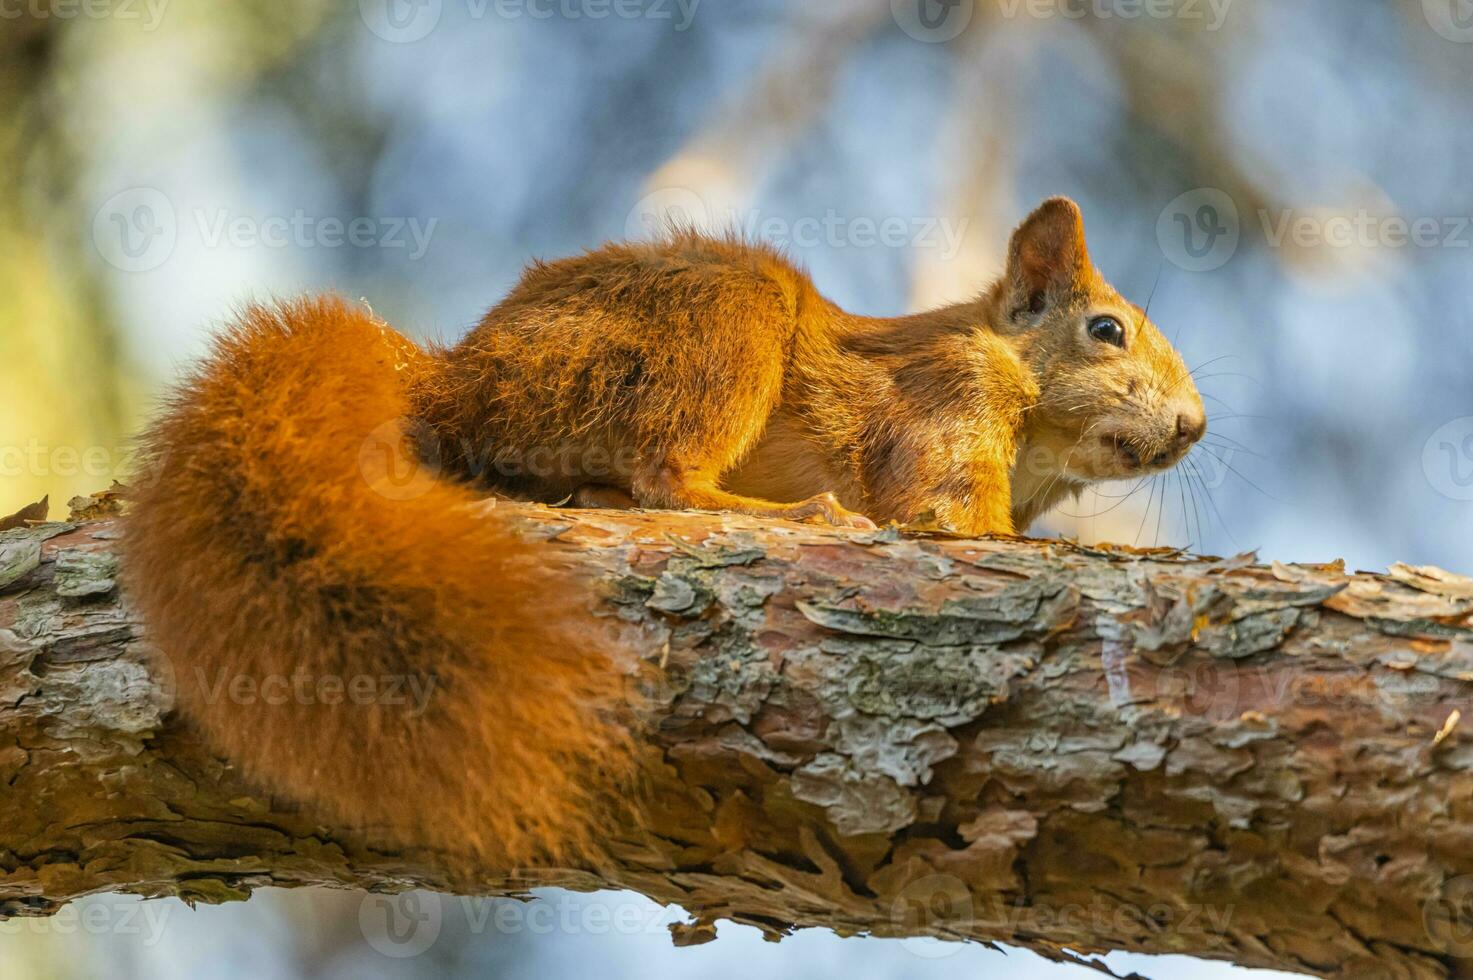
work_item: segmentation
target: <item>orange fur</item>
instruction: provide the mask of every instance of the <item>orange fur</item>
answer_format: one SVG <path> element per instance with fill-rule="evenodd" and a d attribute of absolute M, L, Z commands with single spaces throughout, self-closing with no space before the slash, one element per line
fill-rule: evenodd
<path fill-rule="evenodd" d="M 1013 233 L 1006 272 L 975 301 L 911 317 L 878 319 L 849 315 L 820 296 L 805 273 L 765 246 L 683 232 L 655 244 L 618 244 L 528 270 L 521 283 L 456 347 L 423 351 L 360 311 L 328 298 L 249 310 L 181 389 L 147 438 L 149 473 L 133 494 L 126 577 L 159 645 L 174 660 L 182 708 L 228 756 L 268 785 L 319 804 L 328 815 L 387 835 L 517 863 L 594 854 L 606 802 L 632 768 L 629 739 L 613 721 L 624 686 L 608 652 L 587 640 L 591 620 L 576 587 L 542 566 L 503 524 L 475 510 L 476 486 L 541 500 L 715 509 L 864 526 L 869 519 L 906 521 L 926 513 L 966 534 L 1010 533 L 1086 482 L 1173 465 L 1205 426 L 1200 398 L 1178 355 L 1139 309 L 1121 299 L 1090 264 L 1078 207 L 1053 198 Z M 406 677 L 436 684 L 422 714 L 395 705 L 242 704 L 216 681 L 296 675 Z M 1100 343 L 1089 326 L 1103 315 L 1123 325 L 1120 344 Z"/>
<path fill-rule="evenodd" d="M 1039 208 L 1014 234 L 1006 274 L 977 300 L 911 317 L 876 319 L 847 314 L 820 296 L 807 275 L 770 247 L 682 231 L 651 244 L 612 244 L 588 254 L 534 267 L 458 346 L 435 353 L 442 369 L 423 374 L 412 395 L 450 468 L 469 481 L 534 499 L 561 501 L 590 483 L 626 492 L 641 506 L 725 510 L 864 526 L 873 520 L 905 522 L 926 512 L 967 535 L 1019 531 L 1060 498 L 1090 482 L 1175 463 L 1188 444 L 1169 434 L 1181 414 L 1203 418 L 1200 400 L 1181 359 L 1141 311 L 1121 298 L 1090 264 L 1078 208 L 1055 198 Z M 1088 317 L 1113 315 L 1130 329 L 1126 348 L 1105 347 L 1083 335 Z M 1122 444 L 1150 465 L 1122 463 Z"/>
<path fill-rule="evenodd" d="M 318 803 L 326 816 L 398 843 L 415 842 L 509 865 L 586 856 L 595 849 L 600 810 L 594 794 L 629 770 L 628 739 L 609 717 L 623 691 L 619 672 L 578 628 L 584 589 L 529 561 L 527 547 L 499 522 L 475 516 L 476 493 L 444 481 L 393 483 L 380 467 L 412 464 L 379 456 L 400 450 L 396 435 L 406 414 L 405 379 L 426 364 L 423 353 L 361 311 L 329 298 L 249 309 L 178 392 L 146 440 L 148 466 L 132 492 L 127 529 L 127 583 L 156 643 L 172 660 L 180 708 L 226 756 L 273 789 Z M 305 697 L 268 678 L 305 678 Z M 373 678 L 371 696 L 348 697 L 359 677 Z"/>

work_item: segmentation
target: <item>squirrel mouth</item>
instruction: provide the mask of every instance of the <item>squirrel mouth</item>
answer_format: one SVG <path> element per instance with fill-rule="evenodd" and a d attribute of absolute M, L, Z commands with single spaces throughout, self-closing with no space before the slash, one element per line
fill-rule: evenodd
<path fill-rule="evenodd" d="M 1100 443 L 1131 470 L 1164 468 L 1175 461 L 1175 454 L 1170 450 L 1148 453 L 1143 452 L 1141 448 L 1131 442 L 1116 435 L 1106 435 L 1100 436 Z"/>

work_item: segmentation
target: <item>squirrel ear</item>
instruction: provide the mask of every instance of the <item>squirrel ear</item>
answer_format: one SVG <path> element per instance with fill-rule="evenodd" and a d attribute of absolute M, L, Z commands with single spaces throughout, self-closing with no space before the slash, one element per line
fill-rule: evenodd
<path fill-rule="evenodd" d="M 1091 265 L 1086 245 L 1082 213 L 1073 201 L 1064 197 L 1054 197 L 1045 201 L 1019 225 L 1011 237 L 1008 256 L 1007 277 L 1015 301 L 1014 308 L 1024 308 L 1033 313 L 1042 312 L 1049 295 L 1085 281 Z"/>

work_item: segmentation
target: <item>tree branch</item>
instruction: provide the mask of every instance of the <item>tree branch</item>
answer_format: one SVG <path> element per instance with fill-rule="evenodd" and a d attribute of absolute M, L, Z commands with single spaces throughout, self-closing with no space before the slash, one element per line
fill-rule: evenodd
<path fill-rule="evenodd" d="M 1116 949 L 1193 955 L 1326 975 L 1464 976 L 1473 952 L 1473 744 L 1458 723 L 1473 686 L 1473 580 L 1398 565 L 1389 575 L 1345 575 L 1339 568 L 1086 549 L 1059 542 L 986 542 L 841 531 L 718 515 L 554 510 L 501 504 L 545 540 L 546 556 L 595 580 L 609 628 L 664 670 L 648 740 L 648 826 L 621 832 L 610 867 L 511 878 L 494 867 L 475 880 L 451 880 L 433 852 L 383 853 L 254 788 L 206 751 L 169 709 L 171 685 L 113 582 L 119 528 L 112 522 L 37 525 L 0 533 L 0 915 L 45 915 L 83 894 L 110 890 L 211 902 L 245 898 L 256 886 L 324 884 L 394 890 L 417 886 L 473 894 L 518 894 L 530 884 L 627 888 L 692 911 L 677 941 L 704 941 L 720 917 L 755 925 L 773 937 L 814 925 L 840 932 L 1003 941 L 1055 956 Z"/>

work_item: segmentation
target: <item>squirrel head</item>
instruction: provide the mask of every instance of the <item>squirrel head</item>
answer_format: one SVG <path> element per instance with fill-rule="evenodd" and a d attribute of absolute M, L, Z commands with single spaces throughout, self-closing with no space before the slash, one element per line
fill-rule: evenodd
<path fill-rule="evenodd" d="M 1133 477 L 1175 466 L 1206 432 L 1206 413 L 1192 376 L 1177 351 L 1139 307 L 1123 298 L 1095 269 L 1087 251 L 1082 214 L 1074 201 L 1059 196 L 1046 201 L 1020 224 L 1010 239 L 1007 269 L 993 296 L 997 307 L 992 321 L 1032 372 L 1040 393 L 1025 422 L 1026 457 L 1020 456 L 1019 466 L 1042 466 L 1068 481 L 1081 483 Z"/>

